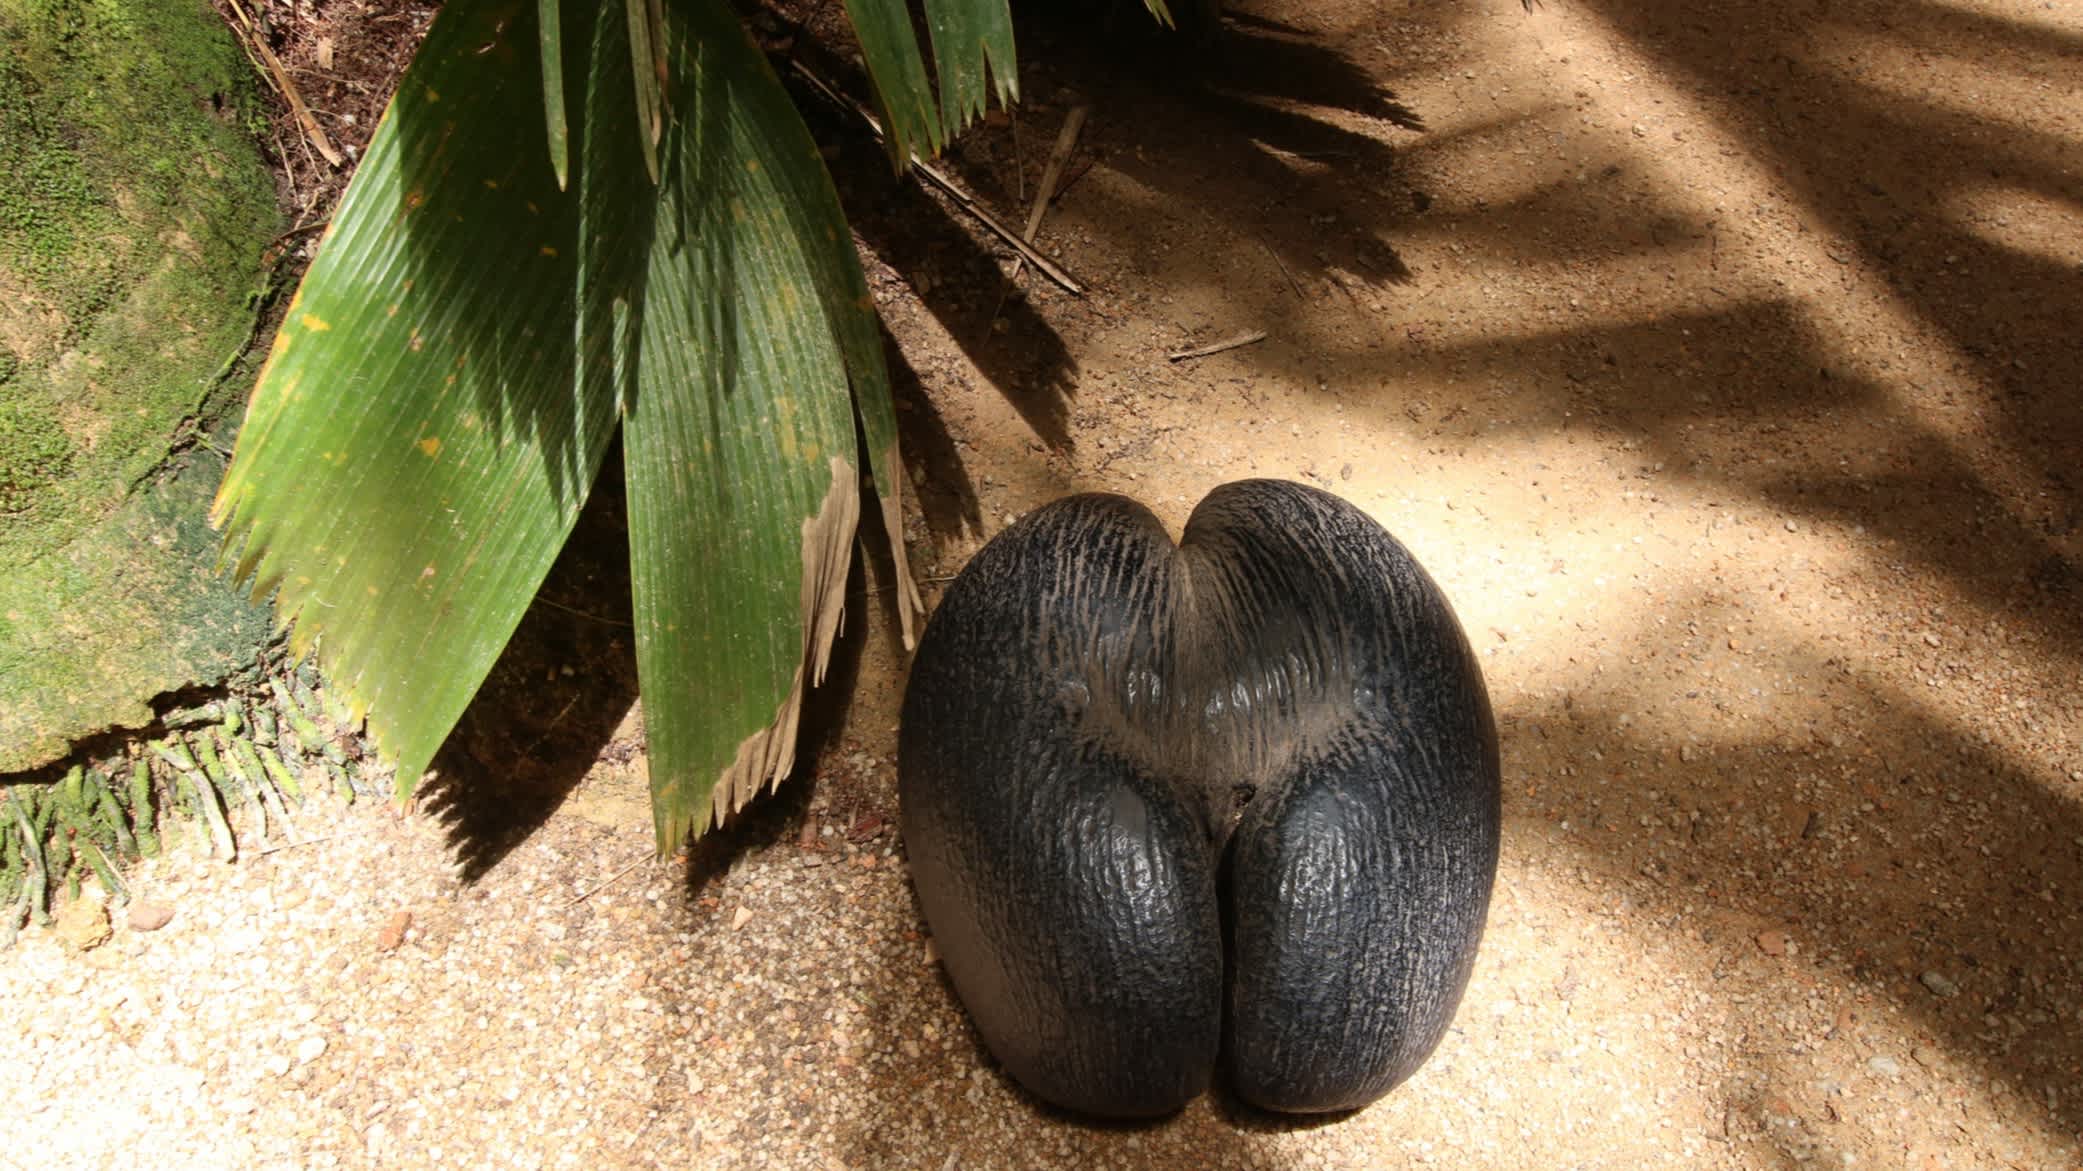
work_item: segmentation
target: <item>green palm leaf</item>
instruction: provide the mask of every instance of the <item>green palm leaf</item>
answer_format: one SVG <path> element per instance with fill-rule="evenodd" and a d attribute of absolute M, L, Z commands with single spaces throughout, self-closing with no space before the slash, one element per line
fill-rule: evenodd
<path fill-rule="evenodd" d="M 940 83 L 941 120 L 945 135 L 950 139 L 985 110 L 989 89 L 987 78 L 994 80 L 1000 105 L 1008 105 L 1017 98 L 1017 72 L 1012 25 L 1008 5 L 1002 0 L 926 0 L 925 10 Z"/>
<path fill-rule="evenodd" d="M 277 338 L 213 513 L 258 591 L 273 590 L 298 652 L 315 649 L 356 704 L 408 793 L 492 666 L 568 535 L 616 426 L 624 426 L 639 659 L 660 849 L 710 825 L 789 772 L 804 689 L 820 679 L 838 625 L 859 514 L 862 468 L 872 475 L 896 561 L 898 608 L 908 643 L 919 603 L 904 557 L 897 434 L 878 328 L 845 220 L 808 132 L 725 0 L 572 5 L 559 18 L 553 0 L 450 0 L 406 77 Z M 965 0 L 976 11 L 934 26 L 941 69 L 968 68 L 935 102 L 912 32 L 884 0 L 859 0 L 878 19 L 877 90 L 922 146 L 982 107 L 989 72 L 1009 95 L 1012 56 L 1003 0 Z"/>
<path fill-rule="evenodd" d="M 610 352 L 585 367 L 612 384 L 623 403 L 640 680 L 646 708 L 655 821 L 662 849 L 725 816 L 790 770 L 803 689 L 820 678 L 839 621 L 859 506 L 852 386 L 863 385 L 888 404 L 880 352 L 842 345 L 843 332 L 873 338 L 873 321 L 837 200 L 798 114 L 729 9 L 714 0 L 669 9 L 663 28 L 667 102 L 658 186 L 651 187 L 625 151 L 589 150 L 583 186 L 582 300 L 590 337 L 609 337 Z M 598 52 L 588 136 L 598 142 L 629 125 L 623 55 Z"/>
<path fill-rule="evenodd" d="M 944 143 L 944 133 L 935 99 L 905 0 L 846 0 L 846 6 L 862 48 L 862 55 L 885 116 L 887 142 L 894 160 L 902 167 L 914 153 L 925 156 L 937 153 Z"/>
<path fill-rule="evenodd" d="M 547 141 L 550 153 L 550 160 L 559 190 L 567 189 L 569 169 L 569 136 L 564 84 L 565 78 L 562 50 L 562 28 L 559 16 L 559 0 L 538 0 L 537 21 L 538 26 Z"/>
<path fill-rule="evenodd" d="M 290 309 L 259 382 L 211 517 L 244 547 L 236 571 L 276 597 L 299 654 L 317 645 L 335 679 L 364 711 L 377 746 L 398 761 L 400 793 L 410 791 L 506 643 L 572 527 L 613 431 L 612 402 L 576 397 L 572 346 L 577 245 L 577 199 L 559 191 L 535 118 L 515 118 L 512 94 L 539 92 L 541 51 L 533 2 L 453 4 L 436 22 L 393 102 Z"/>

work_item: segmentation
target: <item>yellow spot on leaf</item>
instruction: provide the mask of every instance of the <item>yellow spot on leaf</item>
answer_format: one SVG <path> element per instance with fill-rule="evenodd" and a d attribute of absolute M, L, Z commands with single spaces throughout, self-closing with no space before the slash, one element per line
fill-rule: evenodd
<path fill-rule="evenodd" d="M 749 216 L 742 201 L 734 198 L 729 204 L 733 219 L 740 223 L 747 222 Z"/>
<path fill-rule="evenodd" d="M 300 321 L 305 328 L 312 332 L 328 332 L 331 328 L 330 324 L 314 314 L 305 313 L 301 316 Z"/>
<path fill-rule="evenodd" d="M 418 330 L 414 329 L 409 338 L 408 345 L 410 350 L 416 353 L 422 349 L 422 342 Z"/>
<path fill-rule="evenodd" d="M 750 158 L 746 160 L 745 167 L 748 173 L 758 173 L 761 169 L 760 161 L 756 158 Z"/>
<path fill-rule="evenodd" d="M 385 311 L 387 317 L 395 317 L 399 310 L 399 305 L 394 302 L 387 305 Z"/>
<path fill-rule="evenodd" d="M 554 258 L 558 256 L 558 250 L 553 246 L 545 245 L 540 248 L 540 254 L 545 257 Z"/>
<path fill-rule="evenodd" d="M 373 598 L 381 595 L 377 586 L 371 585 L 364 588 L 366 595 Z"/>
<path fill-rule="evenodd" d="M 416 445 L 427 457 L 432 458 L 437 457 L 442 445 L 441 440 L 437 437 L 429 436 L 418 441 Z"/>
<path fill-rule="evenodd" d="M 500 185 L 496 179 L 490 178 L 482 180 L 483 184 L 487 189 L 495 191 L 499 189 Z"/>
<path fill-rule="evenodd" d="M 406 211 L 416 210 L 424 204 L 425 200 L 424 192 L 418 189 L 414 189 L 405 196 L 403 201 Z"/>
<path fill-rule="evenodd" d="M 419 580 L 423 583 L 436 576 L 437 571 L 434 565 L 430 564 L 423 568 L 419 576 Z"/>

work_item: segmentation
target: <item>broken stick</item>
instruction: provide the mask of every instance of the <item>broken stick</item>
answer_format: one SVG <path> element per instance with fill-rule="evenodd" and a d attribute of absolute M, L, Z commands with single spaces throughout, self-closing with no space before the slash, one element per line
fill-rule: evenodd
<path fill-rule="evenodd" d="M 336 168 L 342 165 L 345 157 L 335 148 L 296 88 L 288 72 L 267 44 L 265 38 L 238 0 L 229 0 L 229 5 L 240 26 L 242 44 L 261 66 L 287 103 L 310 144 L 328 164 Z"/>
<path fill-rule="evenodd" d="M 1053 197 L 1064 164 L 1074 149 L 1080 131 L 1089 111 L 1088 105 L 1080 104 L 1070 110 L 1060 130 L 1045 169 L 1022 234 L 1022 239 L 1031 245 Z M 1015 283 L 1022 273 L 1026 259 L 1023 255 L 1016 258 L 1008 280 Z"/>
<path fill-rule="evenodd" d="M 1041 254 L 1007 227 L 942 172 L 913 153 L 910 158 L 913 169 L 977 219 L 987 228 L 1066 291 L 1079 296 L 1084 295 L 1084 287 L 1059 266 Z M 884 129 L 872 112 L 819 77 L 798 59 L 789 62 L 801 77 L 833 102 L 851 110 L 867 125 L 878 141 L 886 141 Z"/>
<path fill-rule="evenodd" d="M 1176 362 L 1208 356 L 1255 343 L 1266 339 L 1268 335 L 1265 330 L 1254 330 L 1203 346 L 1169 353 L 1167 357 L 1169 361 Z"/>

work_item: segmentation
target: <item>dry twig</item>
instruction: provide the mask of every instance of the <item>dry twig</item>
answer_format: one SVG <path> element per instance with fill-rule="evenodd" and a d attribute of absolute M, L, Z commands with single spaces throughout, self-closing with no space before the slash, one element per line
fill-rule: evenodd
<path fill-rule="evenodd" d="M 258 857 L 293 849 L 299 849 L 345 838 L 364 836 L 373 831 L 366 829 L 360 829 L 321 835 L 296 841 L 290 841 L 252 852 Z"/>
<path fill-rule="evenodd" d="M 590 888 L 572 897 L 565 905 L 575 906 L 610 886 L 630 873 L 647 860 L 654 856 L 652 851 L 645 850 L 617 872 Z"/>
<path fill-rule="evenodd" d="M 1261 241 L 1261 246 L 1275 262 L 1298 298 L 1306 302 L 1308 298 L 1288 267 L 1276 251 Z"/>
<path fill-rule="evenodd" d="M 1085 288 L 1059 266 L 1040 253 L 999 221 L 972 196 L 962 189 L 940 170 L 913 154 L 910 159 L 913 169 L 977 219 L 987 228 L 1066 291 L 1082 297 Z M 791 61 L 792 66 L 802 78 L 830 100 L 854 112 L 870 129 L 878 141 L 885 141 L 884 129 L 872 112 L 819 77 L 800 61 Z"/>
<path fill-rule="evenodd" d="M 1064 164 L 1074 149 L 1080 131 L 1089 111 L 1088 105 L 1080 104 L 1070 110 L 1060 130 L 1033 201 L 1022 235 L 1023 240 L 1032 244 L 1041 222 L 1055 193 L 1058 180 Z M 1026 259 L 1024 255 L 1016 259 L 1008 280 L 1016 283 L 1022 272 Z"/>
<path fill-rule="evenodd" d="M 1168 360 L 1174 362 L 1208 356 L 1265 340 L 1269 334 L 1263 330 L 1254 330 L 1203 346 L 1174 352 L 1167 355 Z"/>
<path fill-rule="evenodd" d="M 226 0 L 238 23 L 242 44 L 285 99 L 311 146 L 332 166 L 337 168 L 343 164 L 345 158 L 334 146 L 304 101 L 285 68 L 269 47 L 240 0 Z"/>

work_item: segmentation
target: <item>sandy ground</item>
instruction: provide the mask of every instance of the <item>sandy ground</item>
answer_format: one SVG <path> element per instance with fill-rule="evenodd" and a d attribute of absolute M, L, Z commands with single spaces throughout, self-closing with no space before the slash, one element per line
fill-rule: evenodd
<path fill-rule="evenodd" d="M 1139 44 L 1114 57 L 1053 27 L 1024 40 L 1026 106 L 967 141 L 950 168 L 1016 221 L 1069 106 L 1092 113 L 1041 243 L 1092 288 L 1081 300 L 1033 280 L 1006 298 L 1003 256 L 953 211 L 874 174 L 872 147 L 838 152 L 898 361 L 913 478 L 914 563 L 934 588 L 1013 515 L 1074 489 L 1131 493 L 1175 525 L 1212 485 L 1253 474 L 1306 479 L 1357 501 L 1412 547 L 1450 594 L 1479 650 L 1502 726 L 1505 846 L 1487 938 L 1455 1028 L 1427 1066 L 1382 1102 L 1346 1119 L 1296 1124 L 1211 1098 L 1148 1127 L 1096 1127 L 1036 1105 L 993 1068 L 932 961 L 895 835 L 894 724 L 903 666 L 876 564 L 864 575 L 840 685 L 854 685 L 797 782 L 682 860 L 650 861 L 637 721 L 608 719 L 586 748 L 602 762 L 494 840 L 453 800 L 410 812 L 310 807 L 290 847 L 224 867 L 185 851 L 143 868 L 134 888 L 174 918 L 78 955 L 34 928 L 1 961 L 1 1166 L 1397 1167 L 2083 1167 L 2083 537 L 2083 68 L 2083 10 L 2065 3 L 1551 0 L 1547 5 L 1241 4 L 1204 84 Z M 1166 354 L 1259 329 L 1263 342 L 1175 363 Z M 622 679 L 617 663 L 574 652 L 577 678 Z"/>

